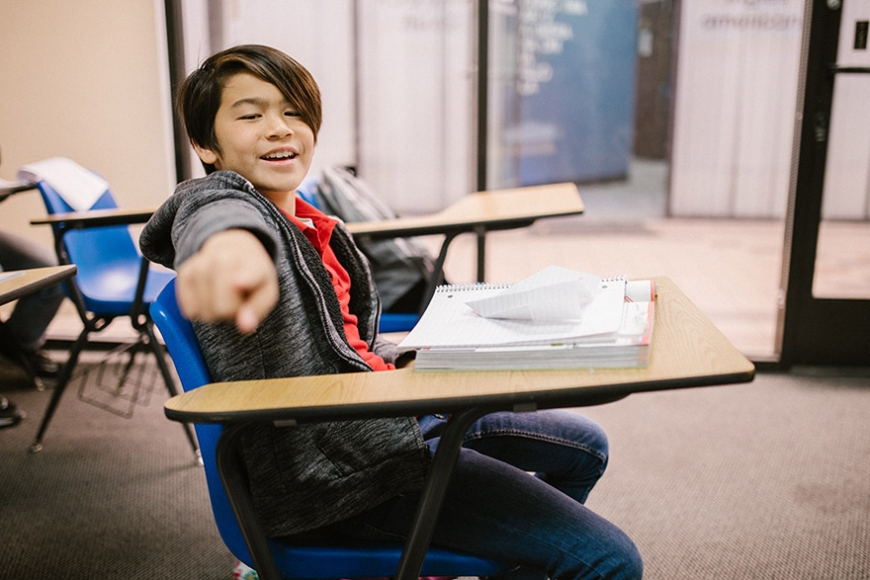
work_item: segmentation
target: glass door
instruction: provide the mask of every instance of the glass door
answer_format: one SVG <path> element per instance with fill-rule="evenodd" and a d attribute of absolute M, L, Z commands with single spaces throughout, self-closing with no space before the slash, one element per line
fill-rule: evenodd
<path fill-rule="evenodd" d="M 870 7 L 866 2 L 831 0 L 814 0 L 807 5 L 802 71 L 804 86 L 796 169 L 793 178 L 793 197 L 790 204 L 784 251 L 783 283 L 784 299 L 780 316 L 781 364 L 785 366 L 800 364 L 870 365 L 870 348 L 867 341 L 870 318 L 870 117 L 866 104 L 870 86 L 870 52 L 867 45 Z"/>

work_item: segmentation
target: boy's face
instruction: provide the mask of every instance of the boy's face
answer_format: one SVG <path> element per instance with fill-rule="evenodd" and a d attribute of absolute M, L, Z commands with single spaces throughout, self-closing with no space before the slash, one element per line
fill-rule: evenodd
<path fill-rule="evenodd" d="M 295 191 L 304 178 L 310 167 L 315 147 L 315 137 L 312 130 L 299 116 L 277 87 L 249 73 L 238 73 L 227 80 L 222 92 L 221 102 L 215 120 L 215 133 L 221 152 L 194 146 L 202 161 L 215 165 L 218 170 L 230 170 L 238 173 L 250 181 L 258 191 L 281 207 L 295 196 Z"/>

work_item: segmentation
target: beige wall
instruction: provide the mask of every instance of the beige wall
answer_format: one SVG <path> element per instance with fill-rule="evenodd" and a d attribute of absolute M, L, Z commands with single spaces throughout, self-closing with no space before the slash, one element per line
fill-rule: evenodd
<path fill-rule="evenodd" d="M 3 0 L 0 4 L 0 146 L 2 153 L 0 176 L 11 181 L 22 164 L 54 156 L 64 156 L 100 173 L 108 180 L 120 207 L 156 206 L 170 193 L 175 180 L 168 123 L 168 97 L 163 17 L 160 0 Z M 29 220 L 46 214 L 37 192 L 26 192 L 0 203 L 0 227 L 51 244 L 48 228 L 29 225 Z"/>

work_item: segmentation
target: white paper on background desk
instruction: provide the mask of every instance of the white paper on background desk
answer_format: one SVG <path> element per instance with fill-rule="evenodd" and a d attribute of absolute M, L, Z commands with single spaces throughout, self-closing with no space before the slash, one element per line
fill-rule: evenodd
<path fill-rule="evenodd" d="M 593 301 L 600 291 L 601 277 L 556 266 L 550 266 L 511 286 L 497 295 L 470 301 L 466 304 L 483 317 L 501 319 L 543 321 L 581 318 L 585 306 Z"/>
<path fill-rule="evenodd" d="M 54 157 L 23 166 L 18 173 L 19 180 L 36 181 L 43 180 L 48 183 L 74 211 L 88 211 L 94 204 L 108 189 L 108 183 L 102 178 L 69 159 L 61 157 Z"/>

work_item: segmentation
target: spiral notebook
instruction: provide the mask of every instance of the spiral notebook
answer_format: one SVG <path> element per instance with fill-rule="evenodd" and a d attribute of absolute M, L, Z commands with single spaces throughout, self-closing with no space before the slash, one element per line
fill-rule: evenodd
<path fill-rule="evenodd" d="M 421 371 L 445 370 L 501 370 L 634 367 L 645 366 L 648 362 L 654 316 L 655 284 L 649 280 L 628 282 L 624 277 L 600 279 L 600 289 L 589 303 L 585 305 L 579 318 L 538 320 L 487 318 L 475 312 L 468 303 L 495 296 L 505 296 L 510 284 L 445 285 L 438 288 L 425 312 L 416 326 L 399 345 L 400 351 L 417 350 L 415 369 Z"/>

